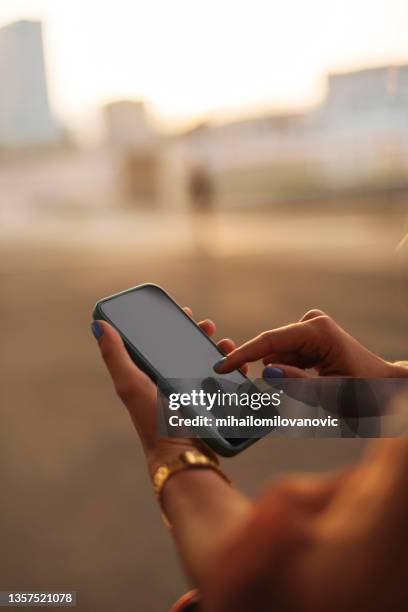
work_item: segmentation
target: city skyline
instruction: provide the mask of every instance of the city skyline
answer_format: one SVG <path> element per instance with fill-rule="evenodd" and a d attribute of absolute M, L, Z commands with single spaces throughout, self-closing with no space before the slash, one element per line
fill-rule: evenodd
<path fill-rule="evenodd" d="M 84 4 L 76 0 L 69 3 L 55 0 L 3 0 L 0 9 L 0 27 L 14 20 L 35 18 L 43 21 L 49 90 L 53 110 L 69 125 L 83 127 L 90 115 L 106 101 L 122 98 L 141 98 L 148 101 L 157 117 L 170 126 L 210 115 L 226 116 L 267 109 L 277 110 L 309 107 L 318 104 L 325 95 L 325 75 L 329 72 L 361 68 L 365 66 L 408 62 L 408 41 L 404 35 L 408 19 L 408 8 L 402 0 L 372 3 L 362 0 L 357 4 L 350 1 L 325 3 L 319 0 L 303 3 L 242 2 L 234 5 L 210 1 L 190 3 L 180 0 L 170 3 L 151 1 L 105 3 L 103 7 L 91 0 Z"/>

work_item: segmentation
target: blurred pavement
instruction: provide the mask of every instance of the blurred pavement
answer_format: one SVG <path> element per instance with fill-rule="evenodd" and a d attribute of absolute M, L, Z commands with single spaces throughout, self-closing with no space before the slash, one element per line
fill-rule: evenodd
<path fill-rule="evenodd" d="M 143 463 L 138 441 L 127 415 L 114 394 L 89 329 L 93 304 L 101 297 L 142 282 L 151 281 L 164 286 L 179 303 L 191 305 L 197 318 L 214 317 L 221 337 L 233 337 L 239 342 L 263 330 L 298 319 L 307 309 L 321 307 L 372 350 L 390 359 L 407 358 L 407 273 L 393 249 L 404 232 L 405 217 L 340 215 L 235 214 L 201 218 L 131 214 L 113 215 L 102 216 L 34 217 L 26 229 L 6 227 L 1 235 L 0 261 L 2 340 L 1 375 L 0 478 L 3 486 L 0 504 L 0 538 L 2 545 L 0 572 L 2 589 L 77 590 L 79 610 L 161 612 L 186 588 L 169 535 L 162 526 Z M 286 440 L 279 441 L 263 440 L 224 465 L 236 484 L 252 495 L 261 489 L 267 480 L 287 471 L 328 470 L 354 461 L 364 446 L 359 440 Z"/>

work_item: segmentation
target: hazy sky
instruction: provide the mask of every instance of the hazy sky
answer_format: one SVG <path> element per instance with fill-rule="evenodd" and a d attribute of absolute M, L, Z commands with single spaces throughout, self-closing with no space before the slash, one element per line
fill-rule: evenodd
<path fill-rule="evenodd" d="M 408 60 L 408 0 L 155 0 L 0 0 L 0 25 L 19 18 L 39 18 L 43 20 L 50 94 L 53 107 L 61 117 L 72 121 L 109 99 L 132 96 L 147 98 L 162 117 L 171 121 L 243 107 L 247 109 L 268 106 L 279 108 L 303 106 L 315 103 L 324 93 L 324 75 L 327 71 Z"/>

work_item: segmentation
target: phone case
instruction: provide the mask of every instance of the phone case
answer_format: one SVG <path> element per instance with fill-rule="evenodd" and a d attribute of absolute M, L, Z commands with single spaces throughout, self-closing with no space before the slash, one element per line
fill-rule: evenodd
<path fill-rule="evenodd" d="M 223 353 L 215 344 L 184 311 L 163 288 L 155 284 L 149 283 L 145 283 L 104 298 L 98 301 L 95 306 L 93 313 L 93 320 L 105 320 L 110 324 L 118 331 L 131 358 L 138 367 L 147 374 L 154 383 L 159 385 L 164 394 L 168 396 L 175 391 L 169 382 L 164 378 L 160 374 L 155 368 L 143 355 L 121 332 L 117 327 L 102 310 L 103 303 L 121 295 L 136 291 L 141 291 L 146 288 L 153 288 L 165 294 L 168 299 L 179 309 L 190 323 L 196 326 L 206 339 L 214 345 L 222 357 Z M 257 441 L 259 438 L 247 438 L 238 444 L 232 444 L 226 439 L 221 436 L 214 427 L 211 437 L 203 438 L 206 444 L 219 454 L 223 456 L 234 456 Z"/>

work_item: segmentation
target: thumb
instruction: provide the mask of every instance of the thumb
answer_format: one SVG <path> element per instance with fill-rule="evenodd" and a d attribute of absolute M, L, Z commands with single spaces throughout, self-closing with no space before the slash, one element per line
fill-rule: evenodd
<path fill-rule="evenodd" d="M 118 332 L 110 325 L 104 321 L 94 321 L 91 327 L 94 335 L 98 342 L 102 357 L 113 381 L 116 391 L 125 404 L 128 404 L 135 394 L 144 393 L 153 386 L 150 380 L 145 373 L 140 370 L 131 359 Z"/>
<path fill-rule="evenodd" d="M 296 367 L 284 364 L 269 364 L 264 369 L 262 375 L 264 380 L 273 386 L 279 381 L 279 386 L 284 389 L 287 395 L 292 398 L 303 403 L 311 406 L 315 406 L 319 405 L 319 378 L 304 370 Z"/>
<path fill-rule="evenodd" d="M 263 370 L 262 377 L 266 380 L 281 378 L 296 378 L 309 379 L 314 377 L 302 369 L 292 366 L 284 364 L 268 364 Z"/>

